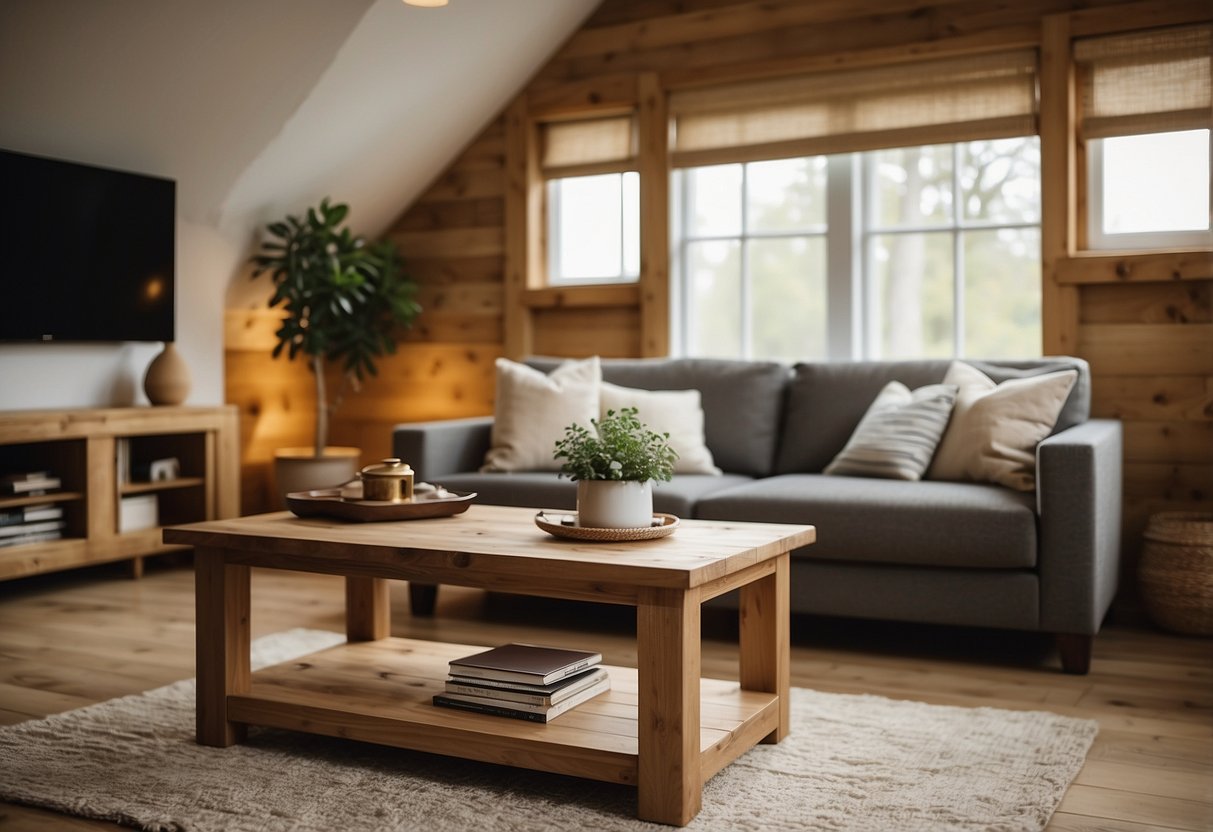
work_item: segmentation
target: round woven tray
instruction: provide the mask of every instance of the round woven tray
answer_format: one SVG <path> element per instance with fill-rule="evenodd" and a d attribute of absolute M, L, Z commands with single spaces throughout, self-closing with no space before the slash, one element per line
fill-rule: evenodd
<path fill-rule="evenodd" d="M 1176 632 L 1197 635 L 1213 635 L 1213 512 L 1163 512 L 1151 516 L 1144 535 L 1145 544 L 1138 572 L 1144 602 L 1148 613 L 1159 626 Z"/>
<path fill-rule="evenodd" d="M 649 527 L 629 528 L 594 528 L 568 524 L 560 522 L 556 517 L 567 517 L 576 518 L 576 513 L 547 516 L 544 512 L 539 512 L 535 517 L 535 522 L 538 527 L 548 533 L 558 537 L 593 542 L 623 542 L 649 540 L 668 536 L 675 531 L 679 523 L 679 518 L 669 514 L 654 514 L 654 520 L 660 520 L 662 524 Z"/>

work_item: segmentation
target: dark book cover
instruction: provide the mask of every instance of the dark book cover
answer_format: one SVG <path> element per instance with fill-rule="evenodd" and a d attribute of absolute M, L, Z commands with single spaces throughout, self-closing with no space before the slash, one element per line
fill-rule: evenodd
<path fill-rule="evenodd" d="M 506 680 L 546 685 L 594 666 L 601 662 L 601 654 L 585 651 L 524 644 L 512 643 L 449 662 L 452 675 Z"/>

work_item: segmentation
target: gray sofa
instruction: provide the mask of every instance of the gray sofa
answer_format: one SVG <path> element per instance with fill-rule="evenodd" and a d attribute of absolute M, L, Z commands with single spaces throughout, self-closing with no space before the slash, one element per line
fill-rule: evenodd
<path fill-rule="evenodd" d="M 1052 434 L 1037 446 L 1037 492 L 1024 494 L 998 485 L 825 476 L 820 472 L 842 448 L 882 386 L 895 379 L 912 389 L 943 380 L 949 360 L 784 364 L 704 359 L 620 359 L 601 362 L 605 382 L 650 390 L 695 388 L 702 392 L 706 443 L 723 475 L 680 475 L 654 489 L 655 510 L 685 518 L 813 524 L 818 530 L 818 543 L 792 554 L 791 607 L 794 612 L 1047 632 L 1055 635 L 1065 671 L 1086 673 L 1093 639 L 1116 591 L 1120 542 L 1122 436 L 1118 421 L 1089 419 L 1090 373 L 1082 359 L 1062 357 L 1025 361 L 970 361 L 996 381 L 1061 369 L 1075 368 L 1079 375 Z M 420 478 L 454 490 L 479 492 L 478 503 L 575 509 L 575 484 L 550 472 L 478 473 L 490 441 L 492 419 L 486 418 L 397 425 L 394 431 L 394 453 L 411 464 Z M 432 609 L 433 594 L 418 586 L 412 597 L 416 612 Z M 558 359 L 532 359 L 530 365 L 548 372 L 560 363 Z"/>

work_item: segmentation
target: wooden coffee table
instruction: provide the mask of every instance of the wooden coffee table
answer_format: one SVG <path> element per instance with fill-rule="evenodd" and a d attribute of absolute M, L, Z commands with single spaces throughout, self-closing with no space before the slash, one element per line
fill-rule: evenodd
<path fill-rule="evenodd" d="M 671 537 L 637 543 L 584 543 L 552 538 L 534 525 L 535 510 L 475 505 L 459 516 L 406 522 L 360 524 L 280 513 L 199 523 L 164 530 L 164 541 L 196 546 L 198 743 L 224 747 L 243 740 L 247 725 L 273 726 L 637 786 L 639 818 L 683 826 L 700 812 L 702 783 L 758 742 L 779 742 L 788 732 L 789 652 L 788 609 L 789 551 L 815 541 L 814 527 L 685 520 Z M 637 668 L 609 667 L 612 689 L 546 724 L 438 708 L 430 700 L 444 686 L 449 660 L 484 648 L 391 638 L 388 579 L 480 587 L 504 592 L 631 605 L 637 609 Z M 253 566 L 346 576 L 346 644 L 250 673 L 250 570 Z M 700 679 L 700 606 L 705 600 L 740 588 L 740 682 Z M 501 643 L 486 633 L 485 645 Z"/>

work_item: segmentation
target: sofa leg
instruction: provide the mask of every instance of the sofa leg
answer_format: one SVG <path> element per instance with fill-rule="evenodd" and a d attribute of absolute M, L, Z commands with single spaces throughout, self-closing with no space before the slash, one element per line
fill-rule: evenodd
<path fill-rule="evenodd" d="M 1055 638 L 1061 660 L 1063 671 L 1070 674 L 1083 675 L 1089 673 L 1093 642 L 1093 636 L 1080 634 L 1056 634 Z"/>
<path fill-rule="evenodd" d="M 433 615 L 435 608 L 438 586 L 433 584 L 421 584 L 409 580 L 408 584 L 410 605 L 410 611 L 412 615 L 428 617 Z"/>

